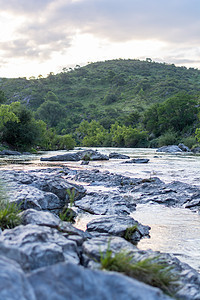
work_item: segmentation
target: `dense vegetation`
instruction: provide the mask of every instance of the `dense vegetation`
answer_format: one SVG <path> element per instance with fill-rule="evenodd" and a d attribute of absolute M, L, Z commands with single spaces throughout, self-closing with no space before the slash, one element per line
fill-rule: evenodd
<path fill-rule="evenodd" d="M 195 131 L 199 124 L 200 71 L 192 68 L 180 67 L 173 65 L 152 62 L 150 58 L 145 61 L 120 59 L 103 62 L 91 63 L 84 67 L 77 66 L 73 69 L 63 68 L 62 72 L 55 75 L 51 72 L 45 79 L 40 75 L 36 78 L 18 78 L 14 79 L 0 78 L 0 101 L 1 105 L 0 116 L 7 115 L 8 120 L 4 120 L 1 125 L 1 140 L 16 148 L 22 148 L 26 142 L 26 148 L 37 147 L 49 149 L 66 148 L 72 148 L 75 144 L 86 146 L 107 146 L 140 147 L 150 146 L 155 147 L 167 144 L 182 142 L 191 147 L 195 142 Z M 13 102 L 21 102 L 17 109 L 13 107 Z M 3 113 L 3 109 L 9 111 Z M 28 134 L 24 131 L 28 128 Z"/>

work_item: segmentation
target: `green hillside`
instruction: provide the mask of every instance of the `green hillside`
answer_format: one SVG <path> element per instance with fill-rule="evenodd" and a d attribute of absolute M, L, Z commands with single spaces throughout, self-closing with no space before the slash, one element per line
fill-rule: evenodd
<path fill-rule="evenodd" d="M 55 75 L 50 73 L 47 78 L 38 77 L 37 79 L 33 78 L 28 79 L 24 78 L 9 79 L 3 78 L 0 79 L 0 88 L 5 94 L 8 104 L 15 101 L 19 101 L 31 110 L 35 112 L 35 117 L 39 119 L 43 119 L 49 127 L 55 127 L 58 133 L 73 133 L 83 120 L 91 121 L 96 119 L 106 129 L 110 129 L 111 124 L 113 124 L 117 121 L 121 124 L 128 126 L 140 127 L 143 122 L 145 113 L 152 104 L 161 103 L 180 93 L 190 95 L 195 99 L 198 99 L 200 94 L 200 71 L 196 69 L 183 67 L 177 67 L 172 64 L 167 64 L 152 62 L 150 58 L 145 61 L 135 60 L 124 60 L 121 59 L 102 62 L 92 63 L 84 67 L 77 66 L 73 69 L 68 69 L 64 68 L 62 72 Z"/>

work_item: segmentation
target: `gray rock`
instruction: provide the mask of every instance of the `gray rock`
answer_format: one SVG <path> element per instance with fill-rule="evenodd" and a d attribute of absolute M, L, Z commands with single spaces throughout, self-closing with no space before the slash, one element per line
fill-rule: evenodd
<path fill-rule="evenodd" d="M 143 159 L 137 158 L 139 159 L 132 159 L 128 161 L 122 162 L 126 164 L 127 163 L 134 163 L 138 164 L 147 163 L 149 162 L 149 159 Z"/>
<path fill-rule="evenodd" d="M 94 265 L 90 263 L 95 261 L 99 262 L 102 254 L 104 255 L 108 249 L 114 254 L 119 252 L 121 251 L 128 252 L 138 250 L 135 245 L 125 240 L 124 238 L 116 236 L 112 236 L 108 235 L 109 236 L 105 236 L 93 237 L 85 241 L 82 246 L 82 249 L 84 257 L 84 265 L 88 267 L 90 267 Z"/>
<path fill-rule="evenodd" d="M 34 290 L 23 272 L 18 264 L 14 261 L 7 258 L 3 256 L 0 256 L 0 299 L 5 300 L 38 300 L 35 296 Z"/>
<path fill-rule="evenodd" d="M 156 152 L 166 152 L 171 153 L 178 152 L 182 152 L 182 151 L 178 146 L 174 145 L 167 145 L 169 146 L 164 146 L 157 149 Z"/>
<path fill-rule="evenodd" d="M 79 256 L 77 245 L 73 240 L 70 240 L 63 236 L 58 230 L 48 227 L 29 224 L 30 225 L 23 226 L 21 225 L 13 229 L 3 231 L 3 232 L 0 236 L 0 242 L 4 243 L 8 247 L 9 245 L 10 249 L 16 249 L 16 248 L 28 257 L 29 269 L 31 270 L 64 261 L 69 261 L 79 265 L 80 261 Z M 15 256 L 11 258 L 15 261 Z"/>
<path fill-rule="evenodd" d="M 186 146 L 182 143 L 181 143 L 177 146 L 184 152 L 191 152 L 191 150 Z"/>
<path fill-rule="evenodd" d="M 136 205 L 137 204 L 133 203 L 133 200 L 131 196 L 122 196 L 118 194 L 108 193 L 101 194 L 95 193 L 91 193 L 80 199 L 82 200 L 75 201 L 75 206 L 76 206 L 83 210 L 92 214 L 101 215 L 127 215 L 131 212 L 135 210 Z"/>
<path fill-rule="evenodd" d="M 145 236 L 149 236 L 149 232 L 150 228 L 149 226 L 145 226 L 141 224 L 129 216 L 119 216 L 113 215 L 115 216 L 107 216 L 103 217 L 90 221 L 87 225 L 87 231 L 91 232 L 106 233 L 116 236 L 125 237 L 130 241 L 134 243 L 138 241 L 143 237 Z M 129 233 L 126 232 L 130 229 Z M 132 227 L 133 231 L 131 229 Z"/>
<path fill-rule="evenodd" d="M 60 218 L 47 211 L 37 211 L 33 209 L 29 209 L 24 211 L 21 213 L 22 220 L 22 224 L 24 225 L 31 224 L 44 226 L 53 227 L 58 227 L 61 222 Z"/>
<path fill-rule="evenodd" d="M 155 252 L 151 250 L 144 251 L 139 249 L 135 246 L 123 239 L 119 237 L 110 237 L 98 237 L 88 240 L 83 243 L 83 254 L 85 266 L 89 268 L 98 268 L 100 264 L 94 263 L 100 261 L 100 256 L 105 255 L 108 249 L 112 251 L 113 255 L 122 251 L 128 253 L 132 256 L 132 263 L 136 262 L 151 258 L 155 262 L 163 264 L 164 263 L 172 267 L 171 273 L 176 277 L 178 276 L 178 288 L 174 287 L 175 297 L 177 299 L 183 299 L 188 300 L 199 299 L 200 293 L 200 274 L 188 265 L 182 262 L 172 255 L 158 252 Z"/>
<path fill-rule="evenodd" d="M 196 153 L 200 153 L 200 147 L 196 147 L 191 150 L 191 151 L 196 154 Z"/>
<path fill-rule="evenodd" d="M 66 153 L 68 154 L 59 155 L 46 158 L 47 157 L 41 157 L 40 160 L 43 161 L 79 161 L 80 159 L 79 154 L 77 153 Z"/>
<path fill-rule="evenodd" d="M 2 150 L 1 152 L 0 150 L 0 155 L 21 155 L 21 153 L 17 151 L 7 150 Z"/>
<path fill-rule="evenodd" d="M 148 286 L 138 281 L 117 273 L 85 269 L 80 266 L 76 266 L 72 264 L 61 263 L 59 264 L 35 271 L 27 277 L 35 292 L 37 300 L 42 300 L 46 299 L 51 300 L 64 300 L 68 299 L 75 300 L 109 300 L 114 299 L 123 300 L 127 299 L 132 300 L 166 300 L 171 298 L 163 294 L 159 289 Z"/>
<path fill-rule="evenodd" d="M 109 158 L 112 159 L 129 159 L 131 158 L 127 155 L 120 154 L 115 152 L 113 152 L 109 154 Z"/>
<path fill-rule="evenodd" d="M 102 185 L 106 187 L 123 186 L 130 185 L 132 186 L 139 183 L 142 179 L 126 177 L 122 175 L 109 173 L 108 171 L 104 172 L 99 172 L 99 170 L 80 170 L 79 169 L 73 178 L 78 181 L 91 183 L 89 184 L 92 185 Z"/>
<path fill-rule="evenodd" d="M 38 171 L 36 172 L 31 171 L 27 172 L 19 171 L 0 171 L 1 178 L 4 179 L 8 187 L 10 199 L 21 205 L 21 209 L 27 209 L 31 208 L 39 210 L 53 210 L 53 211 L 62 209 L 66 204 L 70 202 L 70 193 L 74 192 L 74 199 L 79 199 L 85 195 L 85 189 L 81 186 L 69 183 L 68 183 L 66 179 L 62 178 L 62 174 L 58 174 L 47 172 L 47 173 Z"/>
<path fill-rule="evenodd" d="M 79 157 L 81 160 L 86 158 L 86 160 L 96 161 L 101 160 L 109 160 L 109 157 L 106 155 L 102 154 L 97 151 L 91 150 L 86 150 L 78 152 Z"/>
<path fill-rule="evenodd" d="M 199 207 L 200 192 L 200 188 L 182 182 L 176 181 L 166 184 L 156 178 L 152 178 L 150 179 L 145 179 L 141 180 L 138 184 L 134 186 L 128 185 L 120 187 L 120 190 L 127 193 L 129 191 L 133 197 L 133 201 L 137 204 L 142 203 L 140 204 L 151 203 L 162 204 L 171 207 L 179 207 L 188 208 L 194 211 L 198 211 Z"/>

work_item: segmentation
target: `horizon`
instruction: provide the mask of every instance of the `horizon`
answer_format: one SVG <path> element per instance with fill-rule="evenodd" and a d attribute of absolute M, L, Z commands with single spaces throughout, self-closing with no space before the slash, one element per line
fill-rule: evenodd
<path fill-rule="evenodd" d="M 85 67 L 91 64 L 100 63 L 105 63 L 109 61 L 115 61 L 124 60 L 128 61 L 130 60 L 135 61 L 146 62 L 150 59 L 149 63 L 156 63 L 166 65 L 173 65 L 178 68 L 184 67 L 185 68 L 188 70 L 191 68 L 195 69 L 200 71 L 200 69 L 199 68 L 189 67 L 189 66 L 187 67 L 183 65 L 177 65 L 172 62 L 172 63 L 165 62 L 159 61 L 154 61 L 151 57 L 143 59 L 135 58 L 117 58 L 105 60 L 101 60 L 97 61 L 89 62 L 83 65 L 78 64 L 78 63 L 74 65 L 69 65 L 68 67 L 64 66 L 59 70 L 56 73 L 52 72 L 51 71 L 44 76 L 40 74 L 38 76 L 34 76 L 34 75 L 28 77 L 24 76 L 12 77 L 1 77 L 0 75 L 0 78 L 5 79 L 17 79 L 24 78 L 28 80 L 35 79 L 40 79 L 47 78 L 50 74 L 51 73 L 52 75 L 56 75 L 62 72 L 66 72 L 66 73 L 76 69 L 76 68 L 80 68 Z M 66 69 L 65 71 L 63 70 Z"/>
<path fill-rule="evenodd" d="M 0 0 L 0 24 L 2 29 L 0 33 L 0 77 L 9 78 L 28 77 L 41 75 L 45 77 L 51 72 L 58 74 L 64 67 L 68 68 L 77 65 L 84 66 L 91 62 L 96 62 L 117 59 L 135 59 L 144 60 L 149 57 L 156 62 L 172 64 L 200 69 L 200 39 L 199 32 L 200 22 L 199 18 L 200 4 L 199 0 L 171 0 L 167 1 L 159 0 L 63 0 L 28 0 L 9 0 L 5 1 Z"/>

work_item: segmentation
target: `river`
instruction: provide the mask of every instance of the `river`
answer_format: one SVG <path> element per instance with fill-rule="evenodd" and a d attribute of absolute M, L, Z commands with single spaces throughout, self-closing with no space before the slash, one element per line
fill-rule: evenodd
<path fill-rule="evenodd" d="M 101 171 L 108 171 L 132 177 L 143 178 L 150 178 L 156 176 L 167 183 L 176 180 L 195 185 L 200 187 L 200 156 L 185 153 L 175 154 L 170 154 L 158 153 L 153 149 L 111 148 L 94 148 L 107 155 L 111 152 L 116 152 L 128 155 L 132 158 L 150 158 L 149 164 L 121 164 L 121 160 L 98 161 L 92 162 L 87 166 L 83 166 L 78 162 L 41 162 L 40 157 L 46 157 L 66 153 L 66 151 L 57 151 L 45 152 L 35 155 L 4 157 L 0 157 L 0 169 L 13 169 L 24 170 L 60 166 L 66 166 L 71 168 L 92 169 L 97 168 Z M 150 237 L 144 239 L 139 242 L 138 247 L 143 250 L 150 249 L 157 251 L 165 252 L 173 254 L 178 257 L 181 261 L 185 262 L 200 272 L 200 215 L 196 213 L 192 212 L 188 209 L 170 208 L 155 204 L 153 205 L 138 205 L 136 211 L 131 215 L 142 224 L 151 226 Z M 84 215 L 78 218 L 77 226 L 84 229 L 86 224 L 92 217 Z M 88 190 L 105 190 L 105 187 L 90 187 L 85 185 Z"/>

